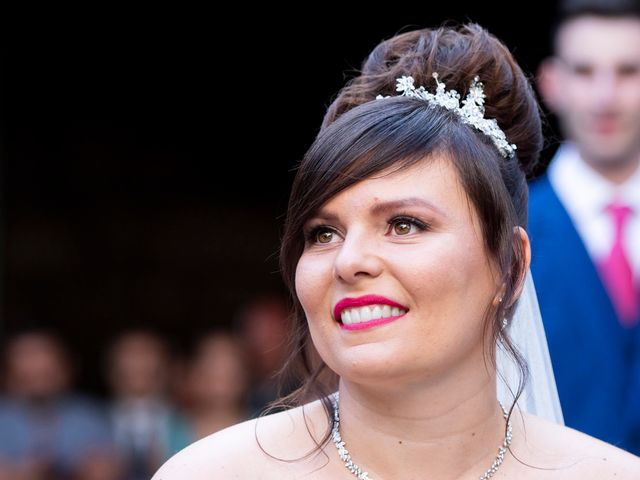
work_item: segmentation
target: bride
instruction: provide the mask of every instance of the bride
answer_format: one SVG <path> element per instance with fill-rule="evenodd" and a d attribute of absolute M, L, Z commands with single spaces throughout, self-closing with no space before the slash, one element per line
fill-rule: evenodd
<path fill-rule="evenodd" d="M 528 315 L 514 315 L 531 258 L 526 228 L 527 187 L 525 173 L 537 160 L 542 141 L 537 103 L 527 80 L 504 45 L 476 24 L 455 28 L 428 29 L 405 33 L 381 43 L 371 54 L 360 75 L 345 87 L 329 109 L 322 130 L 299 166 L 290 199 L 281 252 L 282 273 L 294 299 L 293 355 L 287 369 L 304 375 L 304 386 L 289 401 L 299 406 L 231 427 L 195 443 L 167 462 L 155 475 L 154 480 L 201 479 L 481 479 L 494 478 L 631 479 L 640 476 L 640 459 L 614 447 L 525 411 L 519 405 L 528 367 L 511 337 L 514 328 L 525 332 L 526 343 L 533 341 L 537 326 Z M 496 367 L 496 351 L 502 352 L 520 374 L 520 382 L 510 382 L 499 400 L 496 393 L 503 371 Z M 553 398 L 553 384 L 533 373 L 534 393 Z"/>

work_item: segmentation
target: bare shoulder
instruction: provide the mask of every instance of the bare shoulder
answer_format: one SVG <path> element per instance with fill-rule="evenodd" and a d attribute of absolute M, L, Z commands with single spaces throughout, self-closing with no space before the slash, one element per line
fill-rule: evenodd
<path fill-rule="evenodd" d="M 522 440 L 518 443 L 516 455 L 521 454 L 525 462 L 531 465 L 538 473 L 547 472 L 546 478 L 579 479 L 596 479 L 600 480 L 609 479 L 623 480 L 640 479 L 640 458 L 614 446 L 567 427 L 555 424 L 531 415 L 526 415 L 522 424 Z"/>
<path fill-rule="evenodd" d="M 168 460 L 156 473 L 151 480 L 175 480 L 187 478 L 194 480 L 217 478 L 246 478 L 262 459 L 262 455 L 258 455 L 259 449 L 253 437 L 256 425 L 256 420 L 251 420 L 226 429 L 199 440 L 181 451 Z M 244 464 L 238 463 L 243 456 L 245 460 Z M 242 465 L 242 470 L 237 468 L 235 464 Z"/>
<path fill-rule="evenodd" d="M 168 460 L 156 473 L 152 480 L 176 480 L 180 479 L 201 480 L 215 478 L 242 479 L 248 478 L 273 479 L 299 478 L 305 471 L 309 473 L 322 467 L 322 452 L 317 449 L 316 442 L 321 440 L 327 430 L 328 423 L 320 402 L 315 402 L 304 406 L 247 421 L 220 431 L 192 444 Z"/>

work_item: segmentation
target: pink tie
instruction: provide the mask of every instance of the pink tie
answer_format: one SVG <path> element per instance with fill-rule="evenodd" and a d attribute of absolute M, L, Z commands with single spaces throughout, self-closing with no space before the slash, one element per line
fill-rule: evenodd
<path fill-rule="evenodd" d="M 613 202 L 606 210 L 612 216 L 615 231 L 613 244 L 609 254 L 600 265 L 600 272 L 605 286 L 608 292 L 620 322 L 623 326 L 630 327 L 635 325 L 638 320 L 640 305 L 639 295 L 635 288 L 632 268 L 623 248 L 623 234 L 626 221 L 632 212 L 630 207 Z"/>

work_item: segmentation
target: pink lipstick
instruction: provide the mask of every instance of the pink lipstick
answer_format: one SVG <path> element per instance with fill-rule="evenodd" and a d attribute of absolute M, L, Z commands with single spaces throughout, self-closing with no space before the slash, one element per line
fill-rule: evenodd
<path fill-rule="evenodd" d="M 341 300 L 334 306 L 334 319 L 339 322 L 342 329 L 349 330 L 361 330 L 384 324 L 389 323 L 405 315 L 408 310 L 408 308 L 383 296 L 375 295 L 366 295 L 364 296 L 352 298 L 348 297 Z M 371 305 L 380 305 L 389 307 L 383 307 L 383 311 L 387 308 L 387 314 L 381 317 L 364 321 L 359 321 L 352 323 L 346 323 L 342 322 L 342 312 L 346 309 L 352 309 L 360 307 L 370 306 Z M 401 310 L 398 315 L 397 310 Z M 391 309 L 396 310 L 394 313 Z"/>

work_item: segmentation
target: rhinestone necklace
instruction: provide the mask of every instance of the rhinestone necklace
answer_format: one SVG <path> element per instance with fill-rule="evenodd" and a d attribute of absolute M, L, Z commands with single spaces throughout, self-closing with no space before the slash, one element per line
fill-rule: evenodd
<path fill-rule="evenodd" d="M 336 393 L 331 398 L 334 418 L 331 436 L 339 455 L 345 466 L 352 474 L 360 480 L 372 480 L 366 471 L 362 470 L 362 468 L 353 462 L 349 453 L 345 446 L 345 442 L 342 440 L 339 429 L 340 425 L 339 408 L 338 403 L 340 394 Z M 505 454 L 509 447 L 512 441 L 512 426 L 511 422 L 508 418 L 508 413 L 503 405 L 499 402 L 505 419 L 507 423 L 506 435 L 490 468 L 484 474 L 479 477 L 479 480 L 487 480 L 492 477 L 496 473 L 498 468 L 503 462 Z"/>

